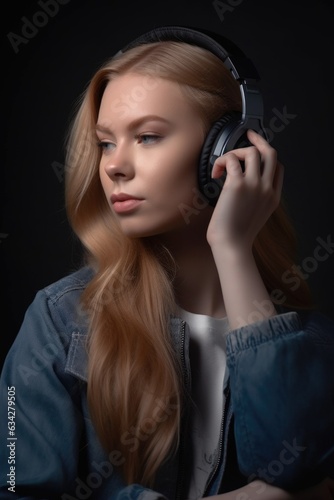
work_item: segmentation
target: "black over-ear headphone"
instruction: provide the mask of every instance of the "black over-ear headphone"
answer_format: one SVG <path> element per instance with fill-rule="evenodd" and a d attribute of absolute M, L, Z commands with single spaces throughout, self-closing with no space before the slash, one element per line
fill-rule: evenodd
<path fill-rule="evenodd" d="M 253 64 L 237 46 L 231 41 L 222 36 L 204 29 L 194 29 L 190 27 L 174 26 L 163 26 L 151 30 L 136 38 L 117 53 L 117 55 L 137 46 L 144 44 L 162 41 L 172 41 L 183 42 L 205 48 L 220 58 L 239 84 L 242 100 L 242 112 L 235 111 L 227 113 L 214 123 L 207 136 L 201 152 L 198 173 L 199 189 L 208 201 L 210 205 L 215 206 L 224 182 L 226 175 L 219 179 L 212 179 L 211 174 L 214 162 L 218 157 L 231 150 L 249 145 L 246 135 L 246 131 L 251 128 L 266 138 L 267 137 L 263 124 L 263 100 L 257 84 L 259 80 L 259 75 Z"/>

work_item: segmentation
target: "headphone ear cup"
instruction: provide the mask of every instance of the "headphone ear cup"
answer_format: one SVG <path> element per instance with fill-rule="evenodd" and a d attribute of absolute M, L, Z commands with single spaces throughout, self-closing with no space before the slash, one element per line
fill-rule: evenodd
<path fill-rule="evenodd" d="M 215 206 L 222 188 L 226 175 L 219 179 L 212 179 L 211 174 L 213 166 L 210 161 L 213 154 L 213 150 L 214 146 L 222 132 L 223 129 L 227 126 L 234 128 L 233 122 L 235 122 L 235 126 L 237 126 L 242 113 L 232 112 L 225 115 L 213 124 L 213 125 L 209 131 L 203 145 L 200 157 L 198 171 L 198 176 L 199 188 L 202 194 L 204 194 L 210 205 Z"/>

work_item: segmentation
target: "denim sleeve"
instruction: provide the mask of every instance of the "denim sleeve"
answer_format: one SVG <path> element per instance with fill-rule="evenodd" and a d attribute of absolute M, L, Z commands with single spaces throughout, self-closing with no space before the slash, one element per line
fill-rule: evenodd
<path fill-rule="evenodd" d="M 98 477 L 97 471 L 91 470 L 87 464 L 82 464 L 83 448 L 89 448 L 90 444 L 85 442 L 85 421 L 80 404 L 84 383 L 64 370 L 70 334 L 44 292 L 40 291 L 28 309 L 19 332 L 6 358 L 1 375 L 0 384 L 1 403 L 0 408 L 0 499 L 40 499 L 49 500 L 53 499 L 70 500 L 81 498 L 93 499 L 142 500 L 156 500 L 164 497 L 139 485 L 125 486 L 116 473 Z M 102 480 L 101 495 L 95 488 L 97 479 Z M 82 469 L 86 475 L 82 477 Z"/>
<path fill-rule="evenodd" d="M 230 333 L 227 339 L 227 361 L 230 373 L 231 394 L 234 413 L 234 426 L 239 466 L 242 473 L 251 480 L 257 477 L 278 487 L 293 489 L 305 487 L 314 483 L 327 476 L 334 477 L 334 324 L 332 320 L 316 312 L 303 315 L 296 312 L 286 312 L 277 316 L 245 326 Z"/>

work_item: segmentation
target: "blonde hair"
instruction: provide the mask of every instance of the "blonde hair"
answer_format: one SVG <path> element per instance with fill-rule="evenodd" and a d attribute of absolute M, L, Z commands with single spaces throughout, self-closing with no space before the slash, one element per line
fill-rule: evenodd
<path fill-rule="evenodd" d="M 125 481 L 150 485 L 159 466 L 178 446 L 182 402 L 184 395 L 181 372 L 170 339 L 169 322 L 174 310 L 174 298 L 172 278 L 173 262 L 165 249 L 151 246 L 149 239 L 130 239 L 122 233 L 107 203 L 99 178 L 100 153 L 95 135 L 95 128 L 101 99 L 107 83 L 116 76 L 130 71 L 136 73 L 164 78 L 178 83 L 191 103 L 197 110 L 206 131 L 218 119 L 227 112 L 242 109 L 239 86 L 221 61 L 205 49 L 179 42 L 161 42 L 139 46 L 108 61 L 98 70 L 80 99 L 67 141 L 66 178 L 65 200 L 69 220 L 87 255 L 87 261 L 95 272 L 82 295 L 82 303 L 89 316 L 89 331 L 88 400 L 91 416 L 100 440 L 108 451 L 118 450 L 124 458 L 122 468 Z M 270 218 L 256 239 L 254 250 L 263 279 L 269 291 L 278 288 L 286 295 L 286 306 L 307 307 L 310 303 L 308 287 L 300 278 L 300 287 L 293 293 L 281 279 L 282 273 L 293 266 L 296 244 L 295 234 L 282 203 Z M 162 406 L 166 409 L 165 418 L 153 419 Z M 127 437 L 137 436 L 130 447 Z"/>

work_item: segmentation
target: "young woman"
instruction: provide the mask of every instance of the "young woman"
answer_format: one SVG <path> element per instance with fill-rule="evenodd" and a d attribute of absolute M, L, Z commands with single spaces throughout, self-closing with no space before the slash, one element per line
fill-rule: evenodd
<path fill-rule="evenodd" d="M 80 101 L 68 140 L 66 174 L 66 201 L 69 220 L 85 251 L 84 267 L 38 292 L 27 312 L 20 331 L 6 359 L 1 379 L 3 398 L 2 433 L 1 498 L 196 499 L 215 495 L 222 499 L 333 498 L 334 455 L 334 324 L 313 308 L 309 287 L 294 268 L 295 236 L 282 200 L 283 168 L 273 147 L 258 133 L 248 130 L 249 147 L 237 148 L 216 159 L 211 176 L 216 179 L 228 174 L 216 204 L 212 206 L 198 189 L 197 167 L 204 140 L 213 123 L 229 112 L 242 110 L 240 87 L 221 60 L 205 48 L 183 42 L 165 41 L 138 45 L 111 59 L 95 74 Z"/>

